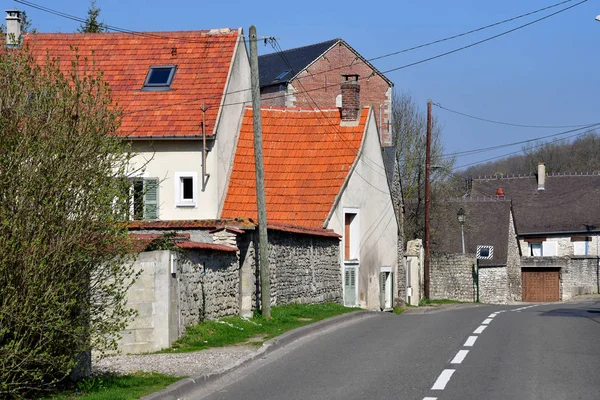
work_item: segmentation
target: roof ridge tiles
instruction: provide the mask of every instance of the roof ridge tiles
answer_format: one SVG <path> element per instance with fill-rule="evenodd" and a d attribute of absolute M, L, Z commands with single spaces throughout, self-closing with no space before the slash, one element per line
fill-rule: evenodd
<path fill-rule="evenodd" d="M 338 42 L 344 40 L 340 38 L 333 38 L 335 39 L 326 40 L 321 42 L 297 47 L 284 50 L 283 49 L 283 53 L 299 50 L 316 46 L 319 46 L 330 42 L 333 44 L 332 45 Z M 270 53 L 259 56 L 260 57 L 264 57 L 274 55 L 278 55 L 281 53 L 279 52 L 272 52 L 274 53 Z"/>

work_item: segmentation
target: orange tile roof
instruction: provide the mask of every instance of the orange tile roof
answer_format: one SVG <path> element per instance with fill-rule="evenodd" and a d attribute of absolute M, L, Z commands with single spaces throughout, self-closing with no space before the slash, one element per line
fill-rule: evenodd
<path fill-rule="evenodd" d="M 155 32 L 138 35 L 118 33 L 78 34 L 51 34 L 41 33 L 26 35 L 25 44 L 31 47 L 39 63 L 44 63 L 47 53 L 53 58 L 59 58 L 63 70 L 69 72 L 74 55 L 71 45 L 77 49 L 82 66 L 89 67 L 93 60 L 111 87 L 113 103 L 123 109 L 123 116 L 119 135 L 135 137 L 191 137 L 202 134 L 201 127 L 202 115 L 200 108 L 203 102 L 210 107 L 206 113 L 206 135 L 213 135 L 220 103 L 225 90 L 229 70 L 239 33 L 236 29 L 225 33 L 209 33 L 209 31 Z M 141 91 L 150 67 L 165 65 L 177 65 L 170 91 Z"/>
<path fill-rule="evenodd" d="M 369 111 L 366 107 L 362 112 L 357 126 L 340 126 L 339 110 L 262 109 L 263 147 L 265 175 L 265 188 L 268 222 L 314 228 L 322 228 L 338 194 L 357 156 L 363 137 Z M 247 108 L 244 116 L 227 194 L 221 218 L 229 218 L 244 216 L 257 220 L 253 136 L 252 109 Z"/>

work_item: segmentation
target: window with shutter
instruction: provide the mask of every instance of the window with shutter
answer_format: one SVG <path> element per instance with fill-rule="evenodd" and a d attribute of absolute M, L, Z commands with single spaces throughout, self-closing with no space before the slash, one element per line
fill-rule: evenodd
<path fill-rule="evenodd" d="M 144 219 L 150 219 L 148 220 L 158 219 L 159 204 L 158 201 L 158 192 L 159 184 L 158 179 L 144 179 L 144 211 L 143 215 Z"/>

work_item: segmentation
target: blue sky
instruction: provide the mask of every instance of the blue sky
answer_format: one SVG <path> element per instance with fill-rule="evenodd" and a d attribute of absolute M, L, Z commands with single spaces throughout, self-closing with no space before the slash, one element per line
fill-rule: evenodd
<path fill-rule="evenodd" d="M 570 10 L 502 37 L 435 60 L 387 74 L 398 90 L 407 91 L 425 108 L 428 99 L 454 110 L 484 118 L 528 125 L 577 125 L 600 122 L 600 23 L 594 19 L 600 12 L 600 1 L 590 0 Z M 286 49 L 341 37 L 368 59 L 473 29 L 557 3 L 560 0 L 505 0 L 501 1 L 447 0 L 412 1 L 404 0 L 372 2 L 304 0 L 300 2 L 263 1 L 119 0 L 98 0 L 102 20 L 110 25 L 137 31 L 161 31 L 243 27 L 246 32 L 251 24 L 257 26 L 259 36 L 277 36 L 282 49 Z M 567 129 L 540 129 L 507 127 L 473 120 L 433 107 L 443 127 L 443 138 L 447 152 L 456 152 L 530 139 L 560 132 Z M 578 2 L 574 0 L 551 10 L 448 42 L 375 61 L 374 66 L 383 71 L 395 68 L 457 48 L 505 31 Z M 25 9 L 35 28 L 43 32 L 74 32 L 80 24 L 7 0 L 1 0 L 4 9 Z M 36 4 L 85 18 L 89 2 L 82 0 L 31 0 Z M 460 166 L 519 150 L 520 146 L 458 158 L 456 165 Z M 260 52 L 271 52 L 272 48 L 260 45 Z"/>

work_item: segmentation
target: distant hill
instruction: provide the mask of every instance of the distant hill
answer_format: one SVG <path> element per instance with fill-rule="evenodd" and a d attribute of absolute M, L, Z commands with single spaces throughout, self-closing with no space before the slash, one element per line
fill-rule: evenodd
<path fill-rule="evenodd" d="M 545 162 L 547 173 L 560 172 L 587 172 L 600 171 L 600 135 L 593 130 L 571 141 L 564 141 L 541 144 L 532 144 L 523 149 L 524 154 L 512 156 L 494 161 L 471 166 L 459 174 L 465 177 L 490 176 L 496 174 L 527 174 L 537 172 L 537 162 Z"/>

